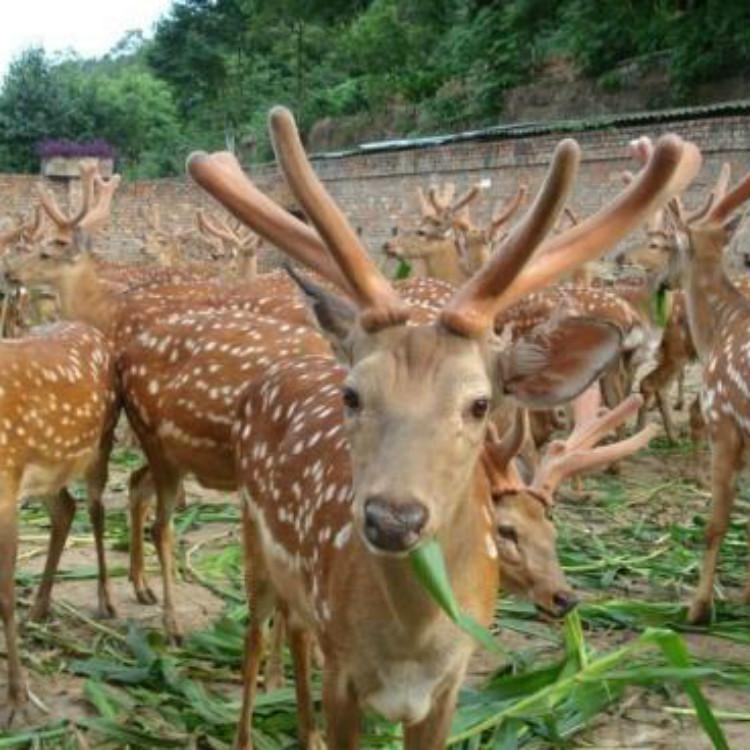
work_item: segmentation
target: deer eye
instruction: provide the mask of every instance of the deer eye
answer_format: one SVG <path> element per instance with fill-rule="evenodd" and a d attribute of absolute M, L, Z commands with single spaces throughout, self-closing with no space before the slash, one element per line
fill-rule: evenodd
<path fill-rule="evenodd" d="M 497 528 L 498 536 L 503 539 L 511 542 L 517 545 L 518 541 L 517 533 L 514 528 L 510 526 L 500 525 Z"/>
<path fill-rule="evenodd" d="M 472 417 L 478 420 L 484 418 L 487 414 L 489 410 L 489 398 L 482 397 L 474 400 L 471 405 L 470 409 Z"/>
<path fill-rule="evenodd" d="M 360 410 L 361 406 L 361 400 L 358 392 L 354 389 L 350 387 L 344 387 L 342 391 L 342 400 L 347 410 L 355 412 Z"/>
<path fill-rule="evenodd" d="M 51 254 L 50 253 L 45 251 L 41 251 L 39 257 L 42 259 L 47 260 L 51 258 Z"/>

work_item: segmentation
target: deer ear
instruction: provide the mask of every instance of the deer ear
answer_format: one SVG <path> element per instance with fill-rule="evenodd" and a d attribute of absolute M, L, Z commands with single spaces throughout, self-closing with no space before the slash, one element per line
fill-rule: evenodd
<path fill-rule="evenodd" d="M 297 271 L 290 264 L 285 264 L 284 268 L 302 292 L 315 323 L 322 333 L 330 342 L 334 352 L 339 359 L 348 362 L 348 356 L 350 335 L 356 323 L 358 312 L 354 305 L 346 299 L 333 294 Z"/>
<path fill-rule="evenodd" d="M 587 318 L 570 317 L 538 327 L 498 355 L 497 374 L 501 391 L 529 408 L 547 408 L 568 402 L 580 394 L 606 370 L 621 351 L 622 335 L 618 327 L 609 323 Z"/>

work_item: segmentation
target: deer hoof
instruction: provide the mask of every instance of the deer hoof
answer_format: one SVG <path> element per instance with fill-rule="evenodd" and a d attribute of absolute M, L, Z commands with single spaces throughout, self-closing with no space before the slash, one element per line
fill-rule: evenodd
<path fill-rule="evenodd" d="M 310 733 L 306 746 L 306 750 L 327 750 L 327 746 L 320 730 L 316 729 Z"/>
<path fill-rule="evenodd" d="M 113 619 L 117 617 L 116 608 L 108 601 L 103 601 L 98 605 L 95 615 L 95 619 L 102 620 Z"/>
<path fill-rule="evenodd" d="M 707 624 L 711 621 L 712 607 L 711 602 L 703 599 L 694 599 L 690 606 L 687 617 L 689 623 L 695 625 L 702 625 Z"/>
<path fill-rule="evenodd" d="M 135 594 L 138 602 L 143 605 L 153 605 L 157 604 L 157 598 L 155 594 L 149 586 L 145 584 L 135 586 Z"/>
<path fill-rule="evenodd" d="M 29 701 L 28 696 L 29 694 L 27 689 L 23 688 L 18 695 L 13 697 L 9 695 L 7 704 L 0 707 L 0 729 L 7 729 L 25 727 L 38 723 L 43 710 L 33 703 Z"/>
<path fill-rule="evenodd" d="M 44 621 L 49 618 L 50 608 L 49 601 L 40 601 L 38 600 L 34 602 L 28 614 L 28 620 L 31 622 L 38 623 Z"/>
<path fill-rule="evenodd" d="M 169 643 L 173 646 L 182 646 L 184 638 L 182 630 L 176 618 L 173 614 L 165 614 L 164 621 L 164 626 Z"/>

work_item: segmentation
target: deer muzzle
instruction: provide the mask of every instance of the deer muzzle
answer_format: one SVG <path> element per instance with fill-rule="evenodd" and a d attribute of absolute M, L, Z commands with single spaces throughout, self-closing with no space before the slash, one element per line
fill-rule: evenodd
<path fill-rule="evenodd" d="M 406 500 L 391 499 L 378 495 L 368 497 L 364 505 L 364 534 L 370 545 L 380 551 L 394 553 L 407 552 L 419 542 L 429 517 L 429 511 L 423 503 L 412 499 Z"/>

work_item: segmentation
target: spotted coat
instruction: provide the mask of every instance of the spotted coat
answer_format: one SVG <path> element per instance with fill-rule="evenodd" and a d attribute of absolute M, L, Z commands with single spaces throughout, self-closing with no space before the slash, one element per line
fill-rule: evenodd
<path fill-rule="evenodd" d="M 97 453 L 102 435 L 110 423 L 115 401 L 113 356 L 107 340 L 95 329 L 80 323 L 58 323 L 32 329 L 25 338 L 0 341 L 0 468 L 5 475 L 21 482 L 23 494 L 47 494 L 55 492 L 87 469 Z"/>

